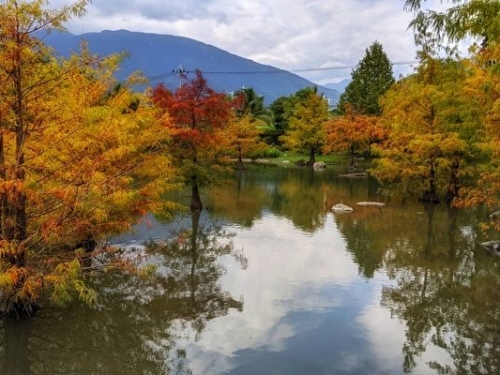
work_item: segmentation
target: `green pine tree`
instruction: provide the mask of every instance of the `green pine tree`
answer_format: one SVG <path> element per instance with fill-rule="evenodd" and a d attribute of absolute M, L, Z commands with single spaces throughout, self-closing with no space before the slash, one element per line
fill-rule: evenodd
<path fill-rule="evenodd" d="M 349 106 L 357 113 L 367 115 L 380 115 L 381 111 L 379 103 L 379 98 L 392 86 L 395 81 L 392 69 L 392 64 L 383 50 L 382 46 L 379 42 L 375 41 L 366 51 L 365 55 L 351 74 L 352 80 L 346 88 L 344 92 L 341 96 L 336 110 L 341 114 L 345 114 Z"/>

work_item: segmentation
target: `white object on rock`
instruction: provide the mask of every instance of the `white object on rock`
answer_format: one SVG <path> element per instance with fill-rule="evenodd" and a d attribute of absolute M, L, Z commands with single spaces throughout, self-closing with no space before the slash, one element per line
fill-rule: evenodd
<path fill-rule="evenodd" d="M 484 248 L 492 252 L 497 255 L 500 255 L 500 242 L 499 240 L 495 240 L 493 241 L 489 241 L 481 243 L 480 245 Z"/>
<path fill-rule="evenodd" d="M 318 161 L 313 164 L 313 168 L 316 169 L 325 169 L 326 167 L 326 163 L 322 161 Z"/>

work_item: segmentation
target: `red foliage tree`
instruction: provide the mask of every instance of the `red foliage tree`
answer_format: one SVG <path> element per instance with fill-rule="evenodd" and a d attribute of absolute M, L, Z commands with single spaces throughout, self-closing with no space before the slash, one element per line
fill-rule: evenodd
<path fill-rule="evenodd" d="M 182 172 L 185 183 L 190 185 L 192 190 L 190 208 L 194 210 L 201 210 L 203 207 L 200 196 L 200 187 L 217 181 L 222 168 L 218 160 L 221 155 L 219 151 L 222 144 L 223 130 L 228 123 L 232 114 L 231 105 L 225 94 L 216 92 L 209 87 L 201 72 L 197 70 L 193 79 L 179 88 L 173 93 L 161 84 L 156 86 L 152 92 L 152 101 L 160 110 L 162 116 L 169 120 L 165 122 L 170 129 L 172 137 L 171 148 L 172 157 Z"/>

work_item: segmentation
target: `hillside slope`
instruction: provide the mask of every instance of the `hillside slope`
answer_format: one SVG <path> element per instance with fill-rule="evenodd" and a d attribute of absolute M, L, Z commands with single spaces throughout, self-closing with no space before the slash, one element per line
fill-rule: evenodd
<path fill-rule="evenodd" d="M 168 88 L 175 89 L 179 84 L 179 78 L 176 72 L 180 67 L 187 71 L 188 78 L 194 77 L 192 73 L 195 69 L 200 69 L 211 87 L 219 91 L 233 92 L 243 87 L 251 87 L 260 95 L 264 95 L 265 103 L 269 104 L 280 96 L 288 96 L 303 88 L 315 86 L 315 84 L 295 74 L 271 66 L 260 64 L 248 59 L 233 54 L 213 46 L 185 37 L 118 30 L 119 31 L 104 31 L 97 33 L 87 33 L 79 35 L 54 33 L 47 36 L 44 41 L 65 57 L 72 52 L 78 52 L 82 40 L 87 41 L 91 52 L 103 55 L 119 52 L 128 52 L 129 58 L 124 61 L 117 78 L 122 79 L 134 71 L 139 70 L 150 79 L 151 86 L 162 81 Z M 319 91 L 329 98 L 332 106 L 339 100 L 339 92 L 325 87 L 318 87 Z"/>

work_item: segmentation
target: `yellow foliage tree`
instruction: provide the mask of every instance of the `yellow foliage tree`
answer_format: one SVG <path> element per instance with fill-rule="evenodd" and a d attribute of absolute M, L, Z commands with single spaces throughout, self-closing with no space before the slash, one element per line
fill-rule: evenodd
<path fill-rule="evenodd" d="M 315 91 L 308 93 L 306 98 L 298 103 L 294 109 L 293 114 L 289 120 L 288 129 L 285 135 L 281 136 L 280 139 L 289 150 L 297 152 L 305 152 L 309 154 L 309 159 L 307 164 L 311 166 L 315 163 L 315 154 L 320 151 L 324 142 L 323 126 L 329 116 L 328 105 L 325 99 Z"/>
<path fill-rule="evenodd" d="M 256 119 L 250 115 L 245 115 L 242 117 L 235 117 L 229 121 L 228 127 L 224 129 L 224 134 L 223 141 L 227 146 L 229 152 L 237 157 L 236 169 L 244 169 L 243 158 L 264 150 L 266 147 L 260 136 L 265 124 L 261 121 Z"/>
<path fill-rule="evenodd" d="M 383 110 L 381 122 L 388 132 L 388 139 L 377 148 L 380 158 L 375 161 L 375 167 L 370 172 L 384 182 L 391 183 L 397 192 L 406 195 L 414 195 L 424 202 L 438 203 L 443 192 L 449 205 L 458 195 L 460 176 L 467 174 L 466 163 L 481 140 L 476 135 L 480 133 L 481 125 L 474 116 L 469 100 L 462 92 L 469 71 L 465 62 L 429 58 L 423 61 L 417 73 L 401 80 L 390 89 L 383 100 Z"/>
<path fill-rule="evenodd" d="M 478 178 L 475 183 L 462 189 L 460 198 L 456 203 L 457 207 L 468 208 L 479 206 L 484 206 L 493 211 L 498 211 L 500 204 L 500 90 L 500 65 L 495 61 L 500 61 L 500 49 L 498 45 L 491 44 L 476 51 L 471 69 L 473 68 L 475 73 L 467 83 L 468 97 L 474 100 L 475 106 L 480 114 L 477 118 L 485 124 L 482 133 L 482 150 L 486 156 L 478 166 Z M 500 232 L 500 222 L 497 215 L 492 215 L 492 221 L 484 224 L 485 228 L 491 225 Z"/>
<path fill-rule="evenodd" d="M 97 242 L 126 229 L 145 211 L 156 207 L 159 195 L 172 185 L 166 177 L 170 169 L 169 161 L 159 149 L 168 135 L 164 127 L 157 122 L 154 110 L 144 95 L 136 94 L 113 78 L 113 73 L 121 59 L 120 55 L 101 58 L 92 55 L 84 48 L 82 54 L 64 61 L 58 59 L 37 37 L 43 32 L 63 29 L 62 25 L 71 15 L 82 16 L 88 1 L 79 1 L 55 11 L 46 9 L 46 1 L 9 1 L 0 3 L 0 280 L 0 314 L 31 315 L 40 298 L 46 296 L 57 302 L 67 301 L 75 294 L 90 303 L 95 299 L 95 292 L 86 287 L 82 277 L 83 259 L 88 260 Z"/>

